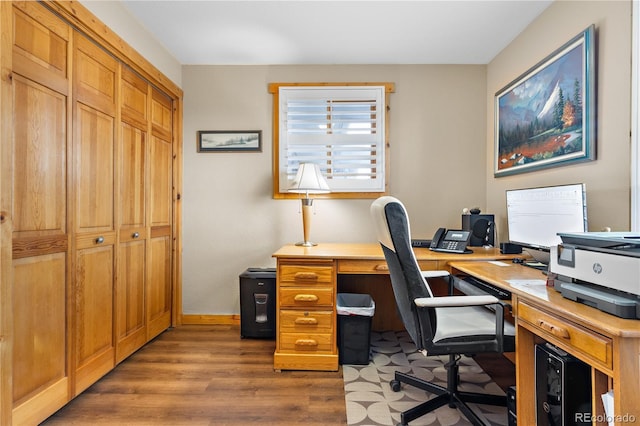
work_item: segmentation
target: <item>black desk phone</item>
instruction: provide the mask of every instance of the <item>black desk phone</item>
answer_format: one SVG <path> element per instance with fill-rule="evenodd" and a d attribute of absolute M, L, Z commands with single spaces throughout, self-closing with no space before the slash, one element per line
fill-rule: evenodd
<path fill-rule="evenodd" d="M 456 253 L 470 253 L 473 251 L 467 249 L 471 235 L 470 231 L 458 230 L 449 230 L 445 228 L 439 228 L 432 239 L 430 246 L 430 250 L 443 252 Z"/>

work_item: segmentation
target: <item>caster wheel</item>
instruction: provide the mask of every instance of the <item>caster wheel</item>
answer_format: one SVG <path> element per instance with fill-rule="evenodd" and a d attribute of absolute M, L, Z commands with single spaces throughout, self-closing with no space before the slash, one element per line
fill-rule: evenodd
<path fill-rule="evenodd" d="M 390 381 L 390 386 L 392 390 L 392 391 L 396 392 L 400 391 L 401 387 L 401 383 L 397 380 L 396 381 L 395 379 Z M 399 426 L 401 426 L 400 424 Z"/>

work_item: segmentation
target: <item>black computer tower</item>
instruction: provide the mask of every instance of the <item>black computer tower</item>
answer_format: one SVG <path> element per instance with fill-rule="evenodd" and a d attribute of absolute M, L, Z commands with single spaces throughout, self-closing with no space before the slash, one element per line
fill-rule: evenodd
<path fill-rule="evenodd" d="M 241 319 L 241 337 L 245 338 L 249 337 L 256 338 L 275 338 L 276 330 L 276 272 L 275 268 L 249 268 L 240 275 L 240 297 Z"/>
<path fill-rule="evenodd" d="M 548 343 L 535 345 L 536 406 L 537 426 L 546 426 L 591 425 L 591 373 L 589 365 L 568 354 L 560 349 Z"/>
<path fill-rule="evenodd" d="M 507 414 L 508 426 L 517 426 L 516 398 L 516 386 L 511 386 L 506 390 L 507 402 Z"/>
<path fill-rule="evenodd" d="M 490 214 L 462 214 L 462 230 L 471 231 L 471 235 L 469 243 L 469 246 L 482 246 L 486 245 L 493 246 L 495 245 L 495 230 L 494 215 Z"/>

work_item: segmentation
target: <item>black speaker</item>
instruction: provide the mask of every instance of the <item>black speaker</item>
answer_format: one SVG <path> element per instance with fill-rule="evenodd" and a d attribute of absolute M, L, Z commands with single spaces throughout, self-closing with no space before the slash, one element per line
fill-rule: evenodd
<path fill-rule="evenodd" d="M 495 230 L 494 215 L 490 214 L 462 214 L 462 230 L 471 231 L 471 236 L 469 246 L 495 246 L 494 238 Z"/>
<path fill-rule="evenodd" d="M 591 371 L 588 365 L 549 343 L 535 345 L 536 410 L 537 426 L 543 426 L 591 425 Z"/>
<path fill-rule="evenodd" d="M 522 248 L 520 245 L 504 242 L 500 244 L 500 253 L 503 254 L 518 254 L 522 253 Z"/>

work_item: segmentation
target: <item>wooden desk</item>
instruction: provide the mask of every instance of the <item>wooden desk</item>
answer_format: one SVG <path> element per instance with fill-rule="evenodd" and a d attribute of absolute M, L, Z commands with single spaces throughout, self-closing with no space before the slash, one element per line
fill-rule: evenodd
<path fill-rule="evenodd" d="M 516 362 L 517 418 L 519 424 L 536 424 L 535 389 L 535 344 L 546 341 L 573 355 L 591 366 L 594 424 L 607 425 L 601 395 L 613 388 L 614 394 L 615 425 L 640 423 L 640 321 L 619 318 L 596 309 L 564 298 L 554 288 L 540 287 L 530 292 L 526 286 L 520 286 L 518 280 L 547 280 L 541 272 L 521 265 L 503 262 L 506 267 L 490 262 L 454 262 L 450 264 L 453 273 L 462 272 L 512 291 L 516 334 Z"/>
<path fill-rule="evenodd" d="M 338 292 L 369 293 L 377 304 L 372 324 L 374 330 L 403 329 L 402 322 L 397 318 L 395 301 L 389 281 L 387 264 L 379 244 L 335 244 L 327 243 L 312 247 L 286 245 L 273 254 L 277 261 L 277 293 L 276 348 L 274 355 L 274 369 L 279 370 L 322 370 L 335 371 L 339 369 L 336 330 L 336 296 Z M 423 247 L 414 250 L 422 270 L 449 270 L 448 262 L 459 260 L 506 259 L 515 255 L 501 255 L 499 249 L 478 247 L 470 254 L 457 254 L 433 252 Z"/>

